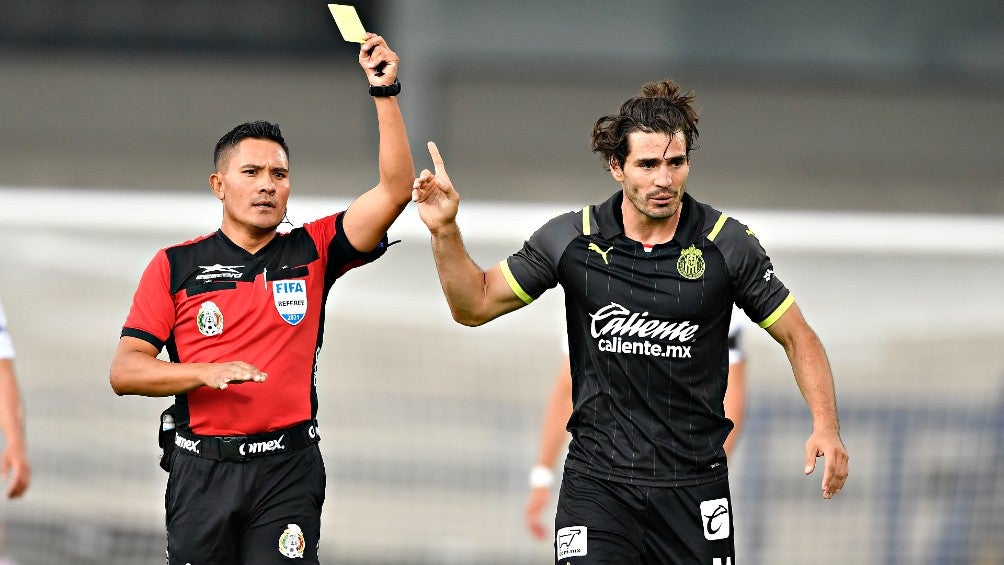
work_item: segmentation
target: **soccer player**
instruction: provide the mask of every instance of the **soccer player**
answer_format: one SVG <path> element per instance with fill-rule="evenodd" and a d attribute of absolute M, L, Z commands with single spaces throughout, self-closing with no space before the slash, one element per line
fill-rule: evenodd
<path fill-rule="evenodd" d="M 812 473 L 818 456 L 824 456 L 822 496 L 828 500 L 843 487 L 848 471 L 848 456 L 840 438 L 834 384 L 825 351 L 752 231 L 737 220 L 697 200 L 685 190 L 698 131 L 694 97 L 669 80 L 645 84 L 640 94 L 625 101 L 617 113 L 599 118 L 593 128 L 592 147 L 620 187 L 608 200 L 553 218 L 533 234 L 523 248 L 486 271 L 469 259 L 456 220 L 460 201 L 436 145 L 429 143 L 435 174 L 425 169 L 415 181 L 413 198 L 431 235 L 432 250 L 444 293 L 455 321 L 474 327 L 526 305 L 559 283 L 564 289 L 574 408 L 568 426 L 571 436 L 555 519 L 555 562 L 564 565 L 603 563 L 691 564 L 734 561 L 733 521 L 724 443 L 732 426 L 722 410 L 728 373 L 727 334 L 733 303 L 783 346 L 813 419 L 812 431 L 805 445 L 805 473 Z"/>
<path fill-rule="evenodd" d="M 2 304 L 0 304 L 0 431 L 3 435 L 5 444 L 0 460 L 0 473 L 8 483 L 6 491 L 7 497 L 11 499 L 21 497 L 29 487 L 31 472 L 26 450 L 23 403 L 14 368 L 15 352 L 12 339 L 7 329 L 7 319 Z"/>
<path fill-rule="evenodd" d="M 529 475 L 530 491 L 524 509 L 524 517 L 530 533 L 538 539 L 547 538 L 548 530 L 540 521 L 540 514 L 550 498 L 551 488 L 555 480 L 553 469 L 562 448 L 567 443 L 568 435 L 566 425 L 572 413 L 572 386 L 567 344 L 565 339 L 562 364 L 548 399 L 542 425 L 537 460 Z M 724 406 L 725 416 L 734 424 L 723 446 L 727 456 L 731 455 L 733 447 L 741 430 L 745 408 L 746 387 L 745 376 L 746 360 L 741 346 L 743 314 L 734 308 L 728 334 L 728 347 L 729 365 Z"/>
<path fill-rule="evenodd" d="M 358 56 L 375 103 L 379 133 L 379 183 L 353 201 L 348 208 L 282 234 L 275 230 L 285 216 L 290 189 L 289 150 L 277 125 L 260 121 L 241 124 L 223 136 L 216 145 L 209 185 L 222 204 L 222 223 L 219 231 L 159 251 L 142 275 L 111 366 L 110 383 L 117 395 L 174 396 L 173 412 L 162 415 L 166 432 L 174 425 L 176 448 L 161 462 L 169 469 L 166 502 L 168 564 L 265 565 L 291 562 L 316 564 L 326 477 L 318 445 L 315 362 L 322 343 L 324 303 L 336 278 L 383 255 L 388 245 L 385 233 L 410 200 L 414 169 L 399 104 L 398 56 L 379 35 L 367 34 Z M 166 347 L 171 362 L 156 359 L 159 351 Z"/>

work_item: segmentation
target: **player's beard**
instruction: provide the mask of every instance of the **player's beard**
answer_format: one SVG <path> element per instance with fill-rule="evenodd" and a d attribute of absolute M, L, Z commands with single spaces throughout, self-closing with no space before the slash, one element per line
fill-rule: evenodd
<path fill-rule="evenodd" d="M 628 184 L 625 188 L 625 194 L 634 208 L 649 220 L 661 221 L 671 218 L 678 213 L 686 187 L 663 189 L 656 189 L 643 192 L 635 187 Z M 652 199 L 660 196 L 669 196 L 673 199 L 665 205 L 654 204 Z"/>

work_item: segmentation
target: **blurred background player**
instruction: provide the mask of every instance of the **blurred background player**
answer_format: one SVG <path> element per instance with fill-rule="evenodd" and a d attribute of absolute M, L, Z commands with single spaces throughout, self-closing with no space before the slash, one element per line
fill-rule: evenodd
<path fill-rule="evenodd" d="M 22 496 L 29 486 L 31 472 L 26 450 L 26 441 L 24 427 L 24 412 L 23 403 L 14 367 L 15 352 L 12 339 L 8 331 L 6 314 L 0 302 L 0 430 L 3 434 L 5 443 L 3 452 L 0 458 L 0 473 L 7 482 L 6 494 L 8 498 L 16 498 Z"/>
<path fill-rule="evenodd" d="M 525 506 L 524 517 L 530 533 L 537 539 L 545 539 L 549 534 L 549 529 L 541 522 L 541 513 L 548 502 L 555 479 L 554 467 L 562 450 L 569 438 L 566 427 L 573 410 L 572 397 L 572 383 L 568 353 L 567 339 L 564 339 L 562 364 L 548 399 L 542 424 L 537 461 L 530 471 L 529 480 L 530 491 Z M 728 385 L 724 400 L 724 413 L 735 424 L 723 446 L 727 456 L 731 455 L 742 427 L 746 397 L 746 361 L 742 345 L 743 321 L 746 315 L 734 307 L 728 335 L 729 345 L 729 366 Z"/>

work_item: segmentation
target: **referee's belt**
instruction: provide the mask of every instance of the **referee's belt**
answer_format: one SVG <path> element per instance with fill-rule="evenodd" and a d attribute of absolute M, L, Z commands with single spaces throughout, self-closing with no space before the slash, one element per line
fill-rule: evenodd
<path fill-rule="evenodd" d="M 257 458 L 292 453 L 317 443 L 320 439 L 317 429 L 316 421 L 308 421 L 287 428 L 262 434 L 243 436 L 207 436 L 199 435 L 180 429 L 176 430 L 175 447 L 181 451 L 200 457 L 220 461 L 231 461 L 242 462 Z"/>

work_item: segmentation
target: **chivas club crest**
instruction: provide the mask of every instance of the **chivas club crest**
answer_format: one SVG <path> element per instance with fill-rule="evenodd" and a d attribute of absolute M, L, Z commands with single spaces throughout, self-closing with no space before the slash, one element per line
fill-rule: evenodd
<path fill-rule="evenodd" d="M 197 314 L 196 321 L 199 332 L 205 336 L 210 337 L 221 334 L 223 330 L 224 324 L 223 314 L 217 305 L 214 302 L 208 301 L 202 304 Z"/>
<path fill-rule="evenodd" d="M 701 251 L 692 244 L 689 248 L 682 250 L 681 255 L 677 263 L 677 267 L 680 274 L 687 279 L 694 280 L 700 278 L 703 274 L 705 270 L 705 262 Z"/>

